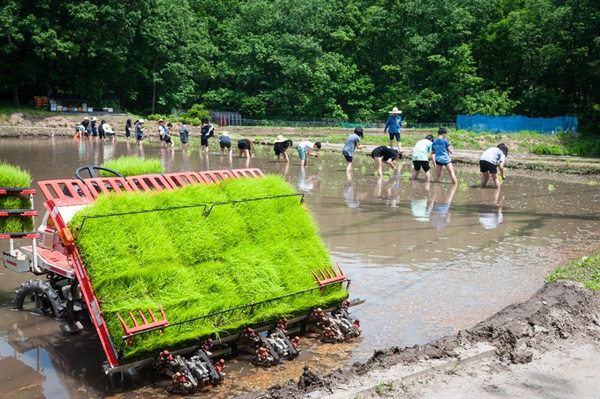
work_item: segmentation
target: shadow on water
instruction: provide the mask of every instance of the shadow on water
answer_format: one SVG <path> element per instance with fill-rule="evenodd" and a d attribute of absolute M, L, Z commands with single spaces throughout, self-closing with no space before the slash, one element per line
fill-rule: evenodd
<path fill-rule="evenodd" d="M 141 148 L 134 144 L 64 140 L 5 140 L 0 141 L 1 160 L 28 169 L 35 181 L 74 177 L 75 168 L 83 165 L 98 164 L 122 155 L 159 158 L 166 172 L 257 167 L 268 173 L 280 174 L 305 195 L 305 203 L 313 213 L 334 262 L 339 262 L 352 281 L 351 298 L 366 299 L 364 304 L 352 309 L 353 316 L 361 320 L 364 335 L 355 342 L 338 347 L 319 345 L 309 338 L 303 341 L 303 359 L 267 370 L 257 370 L 242 358 L 228 364 L 229 379 L 210 397 L 226 397 L 234 393 L 261 388 L 299 376 L 303 364 L 327 370 L 367 359 L 375 349 L 393 346 L 413 346 L 473 325 L 513 302 L 525 300 L 541 286 L 545 277 L 561 260 L 600 247 L 600 191 L 593 178 L 508 170 L 508 177 L 501 189 L 478 189 L 480 174 L 474 166 L 455 165 L 460 185 L 450 185 L 445 174 L 439 184 L 408 180 L 412 167 L 409 161 L 402 161 L 398 174 L 376 177 L 374 163 L 369 156 L 356 155 L 352 173 L 346 174 L 346 162 L 340 153 L 324 153 L 318 158 L 310 158 L 306 168 L 301 168 L 295 150 L 291 150 L 291 163 L 275 162 L 272 147 L 257 147 L 253 159 L 221 156 L 216 148 L 208 155 L 199 155 L 197 148 L 185 154 L 179 149 L 161 149 L 154 143 L 146 143 Z M 3 398 L 26 397 L 105 397 L 113 392 L 149 383 L 146 379 L 133 375 L 117 386 L 102 373 L 103 352 L 92 328 L 72 336 L 62 335 L 57 321 L 9 310 L 13 292 L 22 282 L 36 277 L 3 269 L 0 284 L 0 374 Z M 136 391 L 137 398 L 163 396 L 164 386 L 159 383 L 156 388 L 149 387 Z M 34 199 L 37 211 L 43 212 L 42 197 L 38 192 Z M 4 251 L 8 248 L 7 242 L 0 242 Z"/>

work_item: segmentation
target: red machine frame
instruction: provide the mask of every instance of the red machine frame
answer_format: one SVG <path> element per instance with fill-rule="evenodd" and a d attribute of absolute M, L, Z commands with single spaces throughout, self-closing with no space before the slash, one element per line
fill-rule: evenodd
<path fill-rule="evenodd" d="M 93 290 L 91 282 L 78 250 L 74 242 L 73 234 L 66 224 L 61 214 L 60 207 L 86 205 L 92 203 L 100 194 L 130 192 L 171 190 L 188 185 L 215 183 L 225 180 L 243 177 L 250 178 L 265 177 L 264 173 L 259 168 L 223 170 L 196 172 L 181 172 L 156 175 L 133 176 L 125 178 L 113 177 L 92 178 L 83 180 L 71 179 L 40 181 L 38 185 L 46 200 L 44 205 L 66 249 L 65 262 L 57 260 L 53 271 L 63 276 L 71 278 L 74 270 L 81 289 L 83 298 L 88 307 L 91 319 L 96 329 L 107 359 L 109 366 L 114 368 L 121 365 L 114 345 L 103 317 L 98 300 Z M 142 324 L 138 324 L 133 315 L 135 327 L 129 328 L 123 322 L 126 335 L 146 329 L 154 328 L 159 324 L 165 327 L 168 323 L 162 312 L 163 320 L 157 321 L 152 314 L 152 321 L 148 322 L 142 316 Z"/>

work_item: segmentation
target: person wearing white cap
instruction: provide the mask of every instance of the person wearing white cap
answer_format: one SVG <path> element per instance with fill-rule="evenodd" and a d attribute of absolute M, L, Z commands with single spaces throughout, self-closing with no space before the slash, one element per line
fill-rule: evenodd
<path fill-rule="evenodd" d="M 393 147 L 393 141 L 395 137 L 398 144 L 398 152 L 401 148 L 401 142 L 400 129 L 402 125 L 402 119 L 400 115 L 403 112 L 396 107 L 393 107 L 392 111 L 389 111 L 390 116 L 389 116 L 384 129 L 384 135 L 387 131 L 389 133 L 390 147 Z"/>
<path fill-rule="evenodd" d="M 274 143 L 274 150 L 278 163 L 282 154 L 285 159 L 286 163 L 289 163 L 289 155 L 287 152 L 287 148 L 291 147 L 293 144 L 292 140 L 285 139 L 282 135 L 278 135 Z"/>
<path fill-rule="evenodd" d="M 233 156 L 232 155 L 231 140 L 228 136 L 228 132 L 222 132 L 219 138 L 219 143 L 221 154 L 222 157 L 224 154 L 224 149 L 227 148 L 229 157 Z"/>

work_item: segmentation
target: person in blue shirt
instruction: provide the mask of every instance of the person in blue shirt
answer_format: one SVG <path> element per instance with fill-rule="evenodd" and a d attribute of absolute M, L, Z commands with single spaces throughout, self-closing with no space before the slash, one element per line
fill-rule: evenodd
<path fill-rule="evenodd" d="M 228 152 L 228 156 L 231 157 L 232 153 L 231 140 L 228 135 L 228 132 L 222 132 L 220 137 L 219 138 L 219 143 L 221 154 L 223 157 L 225 148 L 227 148 Z"/>
<path fill-rule="evenodd" d="M 180 140 L 182 144 L 182 151 L 184 152 L 187 150 L 189 138 L 190 130 L 187 126 L 187 121 L 183 119 L 182 123 L 182 127 L 181 125 L 179 133 Z"/>
<path fill-rule="evenodd" d="M 498 178 L 498 170 L 499 168 L 502 179 L 505 179 L 504 166 L 508 152 L 507 147 L 503 142 L 496 147 L 489 148 L 484 152 L 480 158 L 480 170 L 482 174 L 481 188 L 485 187 L 491 174 L 495 189 L 500 187 L 500 182 Z"/>
<path fill-rule="evenodd" d="M 388 146 L 393 147 L 393 143 L 394 137 L 397 141 L 398 147 L 399 152 L 401 148 L 401 140 L 400 131 L 402 124 L 402 119 L 400 115 L 403 112 L 396 107 L 393 107 L 392 111 L 389 111 L 390 115 L 386 123 L 384 130 L 384 135 L 386 131 L 389 133 L 390 145 Z"/>
<path fill-rule="evenodd" d="M 431 154 L 434 162 L 435 174 L 434 182 L 437 183 L 441 175 L 442 169 L 445 166 L 454 185 L 459 183 L 455 175 L 450 155 L 452 152 L 452 146 L 446 138 L 447 132 L 446 128 L 440 128 L 438 131 L 438 137 L 432 144 Z"/>

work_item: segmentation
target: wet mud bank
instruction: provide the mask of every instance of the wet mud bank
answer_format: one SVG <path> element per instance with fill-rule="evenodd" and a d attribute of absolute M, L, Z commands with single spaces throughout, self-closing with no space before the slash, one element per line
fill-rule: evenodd
<path fill-rule="evenodd" d="M 487 354 L 500 364 L 520 364 L 532 362 L 534 352 L 544 353 L 567 341 L 580 345 L 600 342 L 600 294 L 590 290 L 578 283 L 561 280 L 546 285 L 525 302 L 511 305 L 473 327 L 441 338 L 424 345 L 403 348 L 395 347 L 376 351 L 365 364 L 357 363 L 347 368 L 340 368 L 328 374 L 322 374 L 307 367 L 297 381 L 292 380 L 285 384 L 277 385 L 264 392 L 255 392 L 235 397 L 239 399 L 276 399 L 310 397 L 314 398 L 337 397 L 351 397 L 359 392 L 363 395 L 371 390 L 379 394 L 380 388 L 372 388 L 381 381 L 381 372 L 393 368 L 396 376 L 423 376 L 423 370 L 436 368 L 435 364 L 460 364 L 461 352 L 474 348 L 482 343 L 487 344 Z M 422 364 L 421 372 L 415 374 L 412 370 Z"/>

